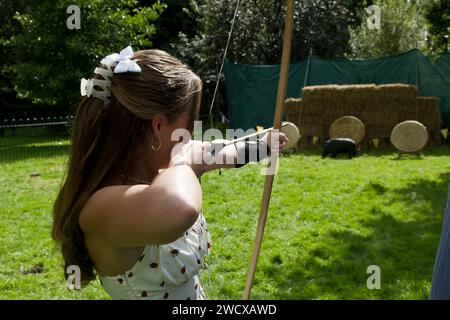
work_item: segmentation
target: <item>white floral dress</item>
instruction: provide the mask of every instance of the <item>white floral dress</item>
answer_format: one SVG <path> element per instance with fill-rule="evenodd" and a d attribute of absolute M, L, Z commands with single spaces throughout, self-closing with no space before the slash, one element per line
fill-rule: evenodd
<path fill-rule="evenodd" d="M 204 291 L 200 283 L 199 270 L 205 267 L 204 257 L 211 251 L 211 240 L 203 214 L 201 213 L 192 227 L 179 239 L 169 244 L 161 245 L 152 245 L 146 246 L 138 262 L 129 270 L 121 275 L 113 276 L 99 276 L 102 286 L 113 299 L 134 299 L 157 300 L 163 299 L 178 300 L 201 300 L 205 299 Z"/>

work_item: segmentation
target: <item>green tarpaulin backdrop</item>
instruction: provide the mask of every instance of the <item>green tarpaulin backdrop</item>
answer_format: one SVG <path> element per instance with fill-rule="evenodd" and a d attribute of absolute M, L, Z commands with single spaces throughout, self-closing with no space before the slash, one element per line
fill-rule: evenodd
<path fill-rule="evenodd" d="M 287 97 L 300 97 L 303 86 L 331 84 L 354 84 L 373 83 L 377 84 L 404 83 L 418 85 L 421 96 L 437 96 L 440 100 L 440 108 L 444 124 L 450 124 L 450 54 L 442 54 L 437 61 L 432 61 L 417 50 L 412 50 L 401 55 L 371 60 L 352 60 L 342 59 L 326 60 L 315 58 L 291 65 L 290 67 Z M 253 128 L 257 125 L 268 127 L 272 126 L 274 114 L 280 69 L 280 65 L 245 65 L 225 63 L 225 74 L 229 112 L 231 127 L 235 129 L 240 128 L 244 129 Z"/>

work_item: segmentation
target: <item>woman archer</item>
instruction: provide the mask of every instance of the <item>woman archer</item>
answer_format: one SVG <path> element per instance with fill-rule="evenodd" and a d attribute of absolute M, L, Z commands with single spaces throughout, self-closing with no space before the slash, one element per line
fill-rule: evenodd
<path fill-rule="evenodd" d="M 210 237 L 202 211 L 202 192 L 199 178 L 205 173 L 214 169 L 238 167 L 237 160 L 240 156 L 249 161 L 250 144 L 244 142 L 228 145 L 212 157 L 234 159 L 231 163 L 196 161 L 198 153 L 204 153 L 212 147 L 210 143 L 191 140 L 187 142 L 171 141 L 174 130 L 185 129 L 191 132 L 199 111 L 203 81 L 184 64 L 164 51 L 156 50 L 132 51 L 130 46 L 120 53 L 107 56 L 94 72 L 94 79 L 82 80 L 81 92 L 84 97 L 77 109 L 73 128 L 67 175 L 53 207 L 53 238 L 60 244 L 66 268 L 74 264 L 80 268 L 82 284 L 86 285 L 98 275 L 103 287 L 113 299 L 204 299 L 205 295 L 199 279 L 199 272 L 203 265 L 203 259 L 210 249 Z M 270 135 L 266 134 L 257 144 L 257 149 L 266 148 L 277 154 L 288 140 L 281 132 L 276 138 L 279 142 L 270 148 Z M 174 148 L 183 142 L 183 148 Z"/>

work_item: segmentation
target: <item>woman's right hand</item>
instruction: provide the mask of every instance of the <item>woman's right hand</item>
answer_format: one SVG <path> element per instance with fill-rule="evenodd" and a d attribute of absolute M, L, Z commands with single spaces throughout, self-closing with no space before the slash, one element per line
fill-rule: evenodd
<path fill-rule="evenodd" d="M 211 142 L 205 142 L 194 140 L 190 140 L 186 143 L 182 142 L 178 143 L 173 147 L 170 160 L 169 167 L 181 165 L 186 165 L 190 166 L 197 176 L 200 177 L 204 173 L 208 171 L 208 166 L 204 161 L 206 157 L 211 146 Z"/>

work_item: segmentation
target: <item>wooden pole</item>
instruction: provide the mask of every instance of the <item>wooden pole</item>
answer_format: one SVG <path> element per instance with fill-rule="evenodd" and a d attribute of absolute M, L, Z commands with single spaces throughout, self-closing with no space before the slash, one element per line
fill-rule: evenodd
<path fill-rule="evenodd" d="M 292 43 L 292 39 L 294 24 L 294 0 L 287 0 L 287 11 L 284 34 L 282 59 L 281 63 L 279 83 L 273 128 L 280 130 L 282 122 L 282 118 L 283 108 L 286 97 Z M 274 174 L 266 175 L 258 225 L 256 232 L 256 236 L 245 289 L 243 295 L 243 300 L 248 300 L 250 296 L 262 242 L 267 216 L 274 178 Z M 277 158 L 275 157 L 272 161 L 271 165 L 275 168 L 277 163 Z"/>

